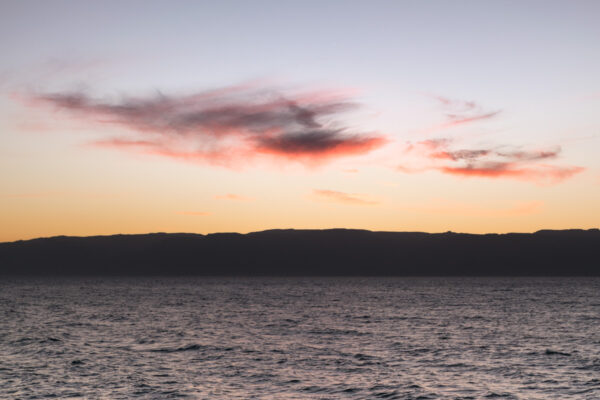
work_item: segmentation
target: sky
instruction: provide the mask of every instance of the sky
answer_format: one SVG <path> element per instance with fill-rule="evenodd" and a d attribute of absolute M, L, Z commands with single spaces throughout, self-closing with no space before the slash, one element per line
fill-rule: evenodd
<path fill-rule="evenodd" d="M 157 232 L 245 232 L 282 228 L 306 229 L 349 228 L 391 231 L 461 232 L 480 233 L 531 232 L 542 229 L 595 228 L 600 226 L 600 35 L 599 1 L 104 1 L 1 1 L 0 15 L 0 242 L 59 235 L 96 235 Z"/>

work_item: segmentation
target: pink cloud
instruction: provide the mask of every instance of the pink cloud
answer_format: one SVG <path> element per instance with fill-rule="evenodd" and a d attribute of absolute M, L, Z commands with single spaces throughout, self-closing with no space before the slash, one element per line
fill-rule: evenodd
<path fill-rule="evenodd" d="M 473 101 L 466 101 L 439 96 L 431 96 L 441 106 L 446 119 L 446 122 L 430 127 L 425 131 L 432 132 L 439 131 L 458 126 L 494 118 L 500 114 L 501 110 L 489 111 L 484 109 L 477 103 Z"/>
<path fill-rule="evenodd" d="M 570 166 L 565 167 L 553 166 L 520 167 L 512 163 L 491 163 L 478 166 L 454 167 L 441 167 L 437 169 L 443 172 L 449 174 L 470 177 L 476 176 L 477 177 L 498 178 L 505 177 L 536 181 L 547 181 L 551 183 L 555 183 L 569 178 L 583 171 L 584 167 Z"/>
<path fill-rule="evenodd" d="M 399 165 L 398 170 L 405 172 L 420 172 L 424 170 L 436 170 L 446 174 L 467 177 L 494 178 L 511 178 L 524 180 L 543 181 L 554 183 L 567 179 L 584 170 L 584 168 L 575 166 L 557 166 L 539 163 L 543 161 L 558 158 L 561 151 L 560 147 L 543 150 L 504 150 L 507 146 L 480 148 L 455 148 L 453 139 L 448 138 L 438 138 L 425 140 L 409 145 L 407 151 L 417 155 L 422 159 L 429 161 L 429 165 L 419 168 L 413 168 Z"/>
<path fill-rule="evenodd" d="M 283 93 L 274 89 L 245 86 L 234 86 L 201 92 L 186 96 L 168 96 L 161 94 L 145 97 L 125 97 L 115 101 L 95 98 L 83 92 L 67 92 L 34 94 L 29 96 L 29 103 L 36 106 L 50 107 L 95 124 L 108 124 L 128 128 L 131 134 L 102 139 L 94 143 L 99 146 L 119 148 L 193 161 L 205 161 L 222 164 L 233 163 L 238 164 L 258 155 L 263 155 L 286 160 L 321 162 L 340 157 L 365 154 L 386 144 L 387 140 L 382 134 L 352 131 L 338 122 L 342 114 L 357 109 L 359 105 L 346 96 L 333 92 L 322 91 L 311 93 Z"/>
<path fill-rule="evenodd" d="M 344 135 L 340 130 L 318 130 L 310 132 L 303 132 L 298 134 L 280 135 L 272 137 L 264 137 L 259 139 L 256 149 L 259 153 L 270 154 L 291 159 L 305 158 L 306 159 L 325 159 L 341 157 L 347 155 L 357 155 L 367 153 L 384 145 L 388 141 L 384 138 L 376 135 L 360 134 L 362 135 Z"/>

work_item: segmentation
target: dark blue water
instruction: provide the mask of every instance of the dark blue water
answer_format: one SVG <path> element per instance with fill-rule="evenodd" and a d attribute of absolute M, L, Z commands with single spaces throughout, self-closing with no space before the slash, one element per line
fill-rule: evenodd
<path fill-rule="evenodd" d="M 5 279 L 0 282 L 0 398 L 89 398 L 306 399 L 475 399 L 490 398 L 523 399 L 600 399 L 600 280 L 585 278 L 434 278 L 305 278 L 207 279 L 203 278 L 159 279 L 39 279 Z"/>

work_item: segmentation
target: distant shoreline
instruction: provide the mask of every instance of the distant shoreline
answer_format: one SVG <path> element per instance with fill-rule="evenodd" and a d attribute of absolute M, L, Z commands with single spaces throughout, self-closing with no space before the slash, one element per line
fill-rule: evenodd
<path fill-rule="evenodd" d="M 600 276 L 600 229 L 544 230 L 533 233 L 483 234 L 399 232 L 379 232 L 345 229 L 311 230 L 270 230 L 245 234 L 231 233 L 203 234 L 165 233 L 79 237 L 60 236 L 0 243 L 0 275 L 62 276 L 475 276 Z"/>

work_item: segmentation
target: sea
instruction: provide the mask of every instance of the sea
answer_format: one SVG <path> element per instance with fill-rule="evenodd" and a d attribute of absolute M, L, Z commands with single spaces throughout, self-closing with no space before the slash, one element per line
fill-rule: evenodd
<path fill-rule="evenodd" d="M 16 399 L 354 399 L 600 399 L 600 278 L 313 278 L 212 278 L 192 277 L 170 278 L 0 278 L 0 399 Z"/>

